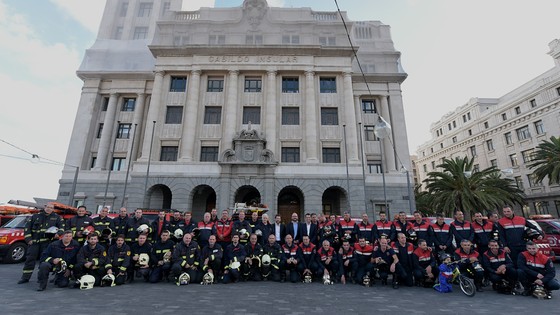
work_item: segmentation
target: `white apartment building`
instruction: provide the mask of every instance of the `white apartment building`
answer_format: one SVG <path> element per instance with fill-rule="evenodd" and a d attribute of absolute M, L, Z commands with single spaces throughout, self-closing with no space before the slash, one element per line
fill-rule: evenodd
<path fill-rule="evenodd" d="M 499 98 L 473 98 L 466 104 L 447 114 L 431 125 L 432 139 L 418 147 L 416 162 L 420 181 L 426 179 L 427 173 L 433 171 L 446 158 L 460 157 L 464 156 L 475 157 L 474 169 L 482 169 L 494 166 L 503 171 L 504 176 L 510 176 L 525 193 L 528 206 L 515 210 L 520 214 L 547 214 L 560 215 L 560 185 L 548 185 L 547 179 L 541 184 L 537 184 L 533 181 L 532 172 L 528 167 L 535 149 L 541 141 L 560 135 L 560 40 L 556 39 L 549 43 L 549 54 L 554 60 L 556 66 L 505 95 Z"/>
<path fill-rule="evenodd" d="M 394 49 L 389 26 L 376 21 L 354 22 L 343 13 L 365 77 L 361 74 L 339 12 L 319 12 L 306 8 L 270 8 L 265 0 L 247 0 L 237 8 L 202 8 L 197 11 L 181 11 L 181 1 L 125 0 L 108 0 L 96 43 L 87 51 L 78 73 L 84 84 L 65 164 L 80 167 L 76 180 L 74 167 L 65 166 L 60 183 L 58 200 L 95 208 L 104 204 L 116 208 L 124 205 L 130 208 L 173 209 L 192 211 L 195 218 L 201 218 L 203 212 L 213 208 L 225 209 L 237 202 L 255 202 L 269 205 L 272 214 L 281 213 L 285 220 L 292 213 L 322 212 L 339 214 L 346 209 L 356 216 L 366 211 L 370 214 L 385 207 L 384 186 L 390 211 L 409 210 L 406 176 L 399 170 L 403 167 L 411 169 L 400 86 L 407 76 L 400 66 L 400 53 Z M 392 143 L 375 138 L 374 127 L 379 114 L 392 125 Z M 399 156 L 405 165 L 398 164 Z"/>

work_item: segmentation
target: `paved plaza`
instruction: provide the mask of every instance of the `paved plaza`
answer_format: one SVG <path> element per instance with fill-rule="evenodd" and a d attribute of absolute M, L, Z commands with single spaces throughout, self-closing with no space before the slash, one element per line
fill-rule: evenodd
<path fill-rule="evenodd" d="M 49 285 L 46 291 L 37 293 L 36 274 L 35 272 L 30 283 L 20 285 L 16 284 L 21 274 L 22 264 L 0 264 L 1 314 L 163 314 L 293 314 L 448 314 L 530 314 L 536 312 L 540 314 L 554 314 L 560 312 L 560 292 L 553 292 L 553 300 L 540 300 L 530 297 L 500 295 L 488 289 L 472 298 L 466 297 L 458 289 L 448 294 L 442 294 L 430 289 L 402 287 L 396 291 L 390 286 L 381 286 L 378 281 L 371 289 L 351 284 L 327 286 L 317 283 L 305 285 L 301 283 L 248 282 L 235 284 L 204 286 L 197 284 L 179 287 L 170 283 L 149 284 L 140 282 L 114 287 L 100 288 L 84 291 L 69 288 L 61 289 Z"/>

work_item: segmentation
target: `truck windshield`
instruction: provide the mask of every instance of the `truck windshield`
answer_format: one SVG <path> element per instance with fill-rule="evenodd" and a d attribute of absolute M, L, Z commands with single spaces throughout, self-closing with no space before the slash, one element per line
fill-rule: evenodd
<path fill-rule="evenodd" d="M 30 217 L 31 216 L 16 216 L 16 217 L 9 221 L 5 224 L 2 226 L 5 228 L 24 228 L 27 221 Z"/>

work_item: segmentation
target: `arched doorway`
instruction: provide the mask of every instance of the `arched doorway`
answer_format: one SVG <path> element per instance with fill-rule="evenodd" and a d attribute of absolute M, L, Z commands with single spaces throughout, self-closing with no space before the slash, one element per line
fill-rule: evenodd
<path fill-rule="evenodd" d="M 341 214 L 341 209 L 345 209 L 348 205 L 347 198 L 347 194 L 341 187 L 333 186 L 325 190 L 322 197 L 322 203 L 323 213 L 328 215 L 332 214 L 339 215 Z"/>
<path fill-rule="evenodd" d="M 288 222 L 291 220 L 291 216 L 294 212 L 298 214 L 300 221 L 303 219 L 304 209 L 304 197 L 302 191 L 298 187 L 292 186 L 287 186 L 280 191 L 278 195 L 278 212 L 281 216 L 283 222 Z"/>
<path fill-rule="evenodd" d="M 147 194 L 147 209 L 170 209 L 172 202 L 172 193 L 169 187 L 160 183 L 149 188 Z"/>
<path fill-rule="evenodd" d="M 210 186 L 206 185 L 199 185 L 194 188 L 191 193 L 192 195 L 192 216 L 194 220 L 198 221 L 202 220 L 205 212 L 210 212 L 216 205 L 216 193 L 214 189 Z"/>
<path fill-rule="evenodd" d="M 235 195 L 234 202 L 237 203 L 246 203 L 247 205 L 256 204 L 260 204 L 261 202 L 261 195 L 259 191 L 255 187 L 247 185 L 238 188 Z"/>

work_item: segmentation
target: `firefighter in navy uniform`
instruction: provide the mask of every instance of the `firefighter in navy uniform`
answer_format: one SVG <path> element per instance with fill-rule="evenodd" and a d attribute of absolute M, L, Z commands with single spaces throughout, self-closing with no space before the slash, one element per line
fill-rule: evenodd
<path fill-rule="evenodd" d="M 281 280 L 280 271 L 280 262 L 283 254 L 281 246 L 276 242 L 276 238 L 274 234 L 270 234 L 268 237 L 268 241 L 263 247 L 263 256 L 267 254 L 270 259 L 270 265 L 264 264 L 263 262 L 261 270 L 263 280 L 271 280 L 277 282 Z"/>
<path fill-rule="evenodd" d="M 340 266 L 339 257 L 337 253 L 333 247 L 331 247 L 329 241 L 326 240 L 322 242 L 322 247 L 317 250 L 317 262 L 318 266 L 317 276 L 324 276 L 329 275 L 329 279 L 332 281 L 336 280 L 339 272 Z"/>
<path fill-rule="evenodd" d="M 171 268 L 171 275 L 176 281 L 183 272 L 187 272 L 190 277 L 190 282 L 197 283 L 195 282 L 200 282 L 199 276 L 200 256 L 200 250 L 197 242 L 192 240 L 192 236 L 189 232 L 183 235 L 183 240 L 176 245 L 173 252 L 172 259 L 173 264 Z"/>
<path fill-rule="evenodd" d="M 97 232 L 91 232 L 88 236 L 86 245 L 82 246 L 77 256 L 77 263 L 74 270 L 74 275 L 77 280 L 86 274 L 93 276 L 95 279 L 95 286 L 99 286 L 101 284 L 101 280 L 105 274 L 105 268 L 107 261 L 107 254 L 105 249 L 103 246 L 98 244 L 99 238 Z"/>
<path fill-rule="evenodd" d="M 525 288 L 524 295 L 527 295 L 533 292 L 537 286 L 543 287 L 546 292 L 548 298 L 550 298 L 550 291 L 555 290 L 560 290 L 560 283 L 555 279 L 556 273 L 554 265 L 549 257 L 538 251 L 536 244 L 529 240 L 526 245 L 527 250 L 519 254 L 518 261 L 518 278 Z"/>
<path fill-rule="evenodd" d="M 315 245 L 310 242 L 310 237 L 307 235 L 303 235 L 302 242 L 299 246 L 301 248 L 303 259 L 302 258 L 303 269 L 302 274 L 304 277 L 307 273 L 312 277 L 319 274 L 319 265 L 317 261 L 317 250 Z"/>
<path fill-rule="evenodd" d="M 241 271 L 243 267 L 242 264 L 245 262 L 246 254 L 244 245 L 240 244 L 238 234 L 233 234 L 232 239 L 232 243 L 228 245 L 224 253 L 225 267 L 224 273 L 222 281 L 225 284 L 232 282 L 234 283 L 239 281 L 241 278 Z"/>
<path fill-rule="evenodd" d="M 131 262 L 131 250 L 129 245 L 125 243 L 125 236 L 121 234 L 117 236 L 115 241 L 109 248 L 107 252 L 107 263 L 105 266 L 107 274 L 112 274 L 115 278 L 115 285 L 121 285 L 125 283 L 127 276 L 127 271 L 130 266 Z"/>
<path fill-rule="evenodd" d="M 111 221 L 111 223 L 110 227 L 113 233 L 113 240 L 117 240 L 116 239 L 118 235 L 122 235 L 126 236 L 127 232 L 127 226 L 129 218 L 127 210 L 125 207 L 121 207 L 119 211 L 119 216 L 115 218 Z"/>
<path fill-rule="evenodd" d="M 407 221 L 406 213 L 402 211 L 398 213 L 398 219 L 393 222 L 393 223 L 395 227 L 395 233 L 394 237 L 396 237 L 391 241 L 396 241 L 397 234 L 399 233 L 403 233 L 408 238 L 406 239 L 410 239 L 410 232 L 414 230 L 412 223 L 411 223 Z"/>
<path fill-rule="evenodd" d="M 339 223 L 339 237 L 341 241 L 348 239 L 351 245 L 352 245 L 356 242 L 357 238 L 356 238 L 359 230 L 357 224 L 351 219 L 349 211 L 345 211 L 343 217 L 343 221 L 342 219 Z M 337 251 L 340 246 L 341 245 L 337 245 Z"/>
<path fill-rule="evenodd" d="M 339 258 L 340 262 L 339 277 L 342 284 L 346 284 L 346 281 L 349 280 L 355 283 L 355 279 L 352 277 L 355 275 L 357 268 L 357 264 L 356 259 L 354 255 L 354 249 L 347 240 L 342 243 L 342 247 L 339 250 Z"/>
<path fill-rule="evenodd" d="M 488 274 L 488 278 L 492 285 L 493 289 L 503 293 L 507 293 L 511 292 L 517 280 L 517 272 L 509 256 L 504 250 L 500 248 L 498 242 L 492 239 L 488 244 L 489 248 L 482 256 L 482 266 Z M 503 282 L 505 279 L 506 283 Z"/>
<path fill-rule="evenodd" d="M 472 243 L 474 240 L 474 231 L 470 222 L 464 220 L 464 213 L 460 210 L 455 210 L 455 219 L 450 225 L 450 231 L 454 238 L 456 244 L 459 246 L 464 239 L 468 240 Z"/>
<path fill-rule="evenodd" d="M 153 248 L 152 253 L 150 260 L 153 262 L 152 267 L 153 265 L 152 271 L 149 277 L 149 283 L 155 283 L 159 282 L 163 279 L 169 280 L 168 279 L 171 268 L 171 258 L 175 244 L 170 238 L 170 231 L 166 230 L 163 230 L 158 241 L 153 244 Z"/>
<path fill-rule="evenodd" d="M 93 226 L 93 220 L 87 214 L 87 208 L 83 205 L 78 207 L 77 211 L 77 215 L 71 218 L 66 221 L 66 228 L 72 230 L 74 233 L 74 239 L 78 241 L 82 246 L 86 239 L 87 235 L 87 231 L 85 231 L 86 227 Z"/>
<path fill-rule="evenodd" d="M 283 255 L 281 261 L 281 281 L 285 281 L 287 271 L 289 274 L 289 280 L 293 283 L 300 282 L 300 274 L 303 270 L 303 266 L 302 262 L 303 258 L 303 255 L 300 248 L 294 243 L 291 234 L 287 234 L 285 237 L 285 242 L 282 246 Z"/>
<path fill-rule="evenodd" d="M 218 279 L 220 279 L 222 273 L 221 271 L 222 267 L 223 253 L 223 249 L 220 244 L 217 243 L 215 235 L 211 235 L 208 240 L 208 245 L 203 248 L 201 252 L 201 261 L 202 271 L 206 273 L 212 273 L 214 277 L 214 283 L 217 283 Z"/>
<path fill-rule="evenodd" d="M 233 223 L 232 234 L 236 234 L 240 237 L 239 241 L 243 246 L 247 244 L 249 239 L 249 236 L 253 231 L 250 225 L 249 221 L 245 220 L 245 213 L 243 210 L 238 213 L 238 217 L 239 219 Z"/>
<path fill-rule="evenodd" d="M 454 252 L 454 248 L 452 244 L 453 238 L 452 234 L 450 232 L 450 226 L 445 222 L 443 214 L 439 213 L 436 216 L 436 222 L 431 225 L 430 233 L 430 237 L 433 243 L 434 249 L 436 253 L 444 252 L 450 254 L 450 255 Z"/>
<path fill-rule="evenodd" d="M 108 249 L 111 242 L 111 233 L 107 234 L 103 232 L 109 230 L 106 230 L 111 228 L 112 222 L 111 218 L 108 217 L 109 209 L 108 207 L 103 207 L 100 212 L 98 217 L 92 219 L 92 225 L 97 232 L 100 236 L 99 243 Z"/>
<path fill-rule="evenodd" d="M 62 218 L 54 212 L 54 204 L 47 204 L 43 211 L 32 216 L 26 224 L 25 229 L 25 242 L 28 244 L 26 260 L 23 268 L 23 272 L 18 284 L 27 283 L 31 277 L 37 260 L 53 239 L 45 233 L 50 227 L 56 227 L 62 232 L 64 228 L 64 223 Z"/>
<path fill-rule="evenodd" d="M 469 277 L 474 279 L 476 290 L 479 292 L 483 291 L 482 286 L 482 282 L 484 274 L 484 270 L 480 264 L 480 256 L 478 252 L 474 250 L 471 242 L 467 239 L 463 239 L 463 240 L 460 244 L 460 248 L 456 249 L 454 256 L 454 261 L 458 261 L 458 266 L 461 273 Z"/>
<path fill-rule="evenodd" d="M 432 242 L 430 237 L 431 231 L 430 233 L 431 228 L 429 220 L 423 218 L 421 213 L 415 210 L 414 215 L 415 220 L 412 223 L 413 229 L 415 233 L 415 239 L 410 240 L 416 247 L 420 238 L 426 241 L 431 248 Z"/>
<path fill-rule="evenodd" d="M 418 239 L 418 248 L 415 249 L 412 255 L 413 264 L 414 268 L 414 276 L 417 286 L 432 287 L 439 275 L 439 271 L 436 260 L 432 252 L 431 248 L 429 248 L 427 242 L 422 239 Z"/>
<path fill-rule="evenodd" d="M 126 236 L 125 240 L 132 248 L 132 244 L 136 243 L 138 240 L 138 236 L 143 233 L 150 234 L 151 232 L 150 222 L 146 218 L 142 216 L 143 212 L 141 209 L 136 209 L 133 217 L 129 218 L 127 222 L 126 229 Z M 143 230 L 139 228 L 145 225 L 147 228 Z"/>
<path fill-rule="evenodd" d="M 364 237 L 369 243 L 373 244 L 375 240 L 374 234 L 375 226 L 374 224 L 369 222 L 368 214 L 364 213 L 362 215 L 362 220 L 358 225 L 358 237 Z"/>
<path fill-rule="evenodd" d="M 58 269 L 54 283 L 54 284 L 60 288 L 67 287 L 69 284 L 69 280 L 71 272 L 77 261 L 77 256 L 80 246 L 78 242 L 72 239 L 72 231 L 68 230 L 63 233 L 62 239 L 52 242 L 42 254 L 38 275 L 39 288 L 36 290 L 41 291 L 45 290 L 47 285 L 49 274 L 53 270 Z"/>
<path fill-rule="evenodd" d="M 408 286 L 413 286 L 414 265 L 413 260 L 414 245 L 408 241 L 404 233 L 399 232 L 397 235 L 397 241 L 392 243 L 391 246 L 397 255 L 402 270 L 404 271 L 405 277 L 400 276 L 399 282 L 403 283 Z"/>
<path fill-rule="evenodd" d="M 378 270 L 382 285 L 387 285 L 388 274 L 392 274 L 392 285 L 395 290 L 399 288 L 398 278 L 406 278 L 406 273 L 400 264 L 397 254 L 394 251 L 388 244 L 388 240 L 383 238 L 379 240 L 379 246 L 373 253 L 375 265 Z"/>
<path fill-rule="evenodd" d="M 263 250 L 261 245 L 258 241 L 258 238 L 256 234 L 251 234 L 249 239 L 249 243 L 245 247 L 246 256 L 245 261 L 243 265 L 243 276 L 245 280 L 256 281 L 261 281 L 262 279 L 260 268 L 261 258 L 263 254 Z"/>
<path fill-rule="evenodd" d="M 478 252 L 482 256 L 488 249 L 488 245 L 490 240 L 494 238 L 495 232 L 496 227 L 491 221 L 483 219 L 482 213 L 478 212 L 474 214 L 475 219 L 471 223 L 474 230 L 474 243 Z"/>
<path fill-rule="evenodd" d="M 205 212 L 207 213 L 204 213 L 203 221 L 199 222 L 198 223 L 197 227 L 199 231 L 198 237 L 196 240 L 200 247 L 203 248 L 208 245 L 208 240 L 211 235 L 216 235 L 216 229 L 215 224 L 211 219 L 211 215 L 209 212 Z"/>
<path fill-rule="evenodd" d="M 145 282 L 149 281 L 149 277 L 151 272 L 151 267 L 155 262 L 150 259 L 152 254 L 153 248 L 152 244 L 147 240 L 148 234 L 144 233 L 138 236 L 138 241 L 131 245 L 131 265 L 128 270 L 128 279 L 132 281 L 135 277 L 138 278 L 143 278 Z"/>
<path fill-rule="evenodd" d="M 183 219 L 182 214 L 179 210 L 174 210 L 173 213 L 173 217 L 172 215 L 169 221 L 170 227 L 169 231 L 173 234 L 174 231 L 178 228 L 179 228 L 178 225 Z"/>
<path fill-rule="evenodd" d="M 391 241 L 396 239 L 396 229 L 393 221 L 387 220 L 386 213 L 382 210 L 379 214 L 380 219 L 375 222 L 374 231 L 374 237 L 376 242 L 384 235 Z"/>

